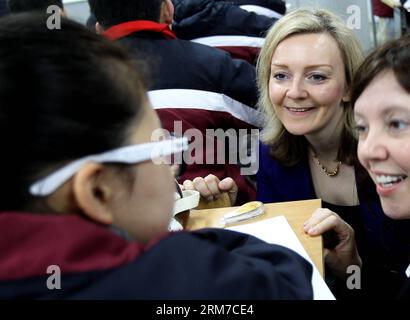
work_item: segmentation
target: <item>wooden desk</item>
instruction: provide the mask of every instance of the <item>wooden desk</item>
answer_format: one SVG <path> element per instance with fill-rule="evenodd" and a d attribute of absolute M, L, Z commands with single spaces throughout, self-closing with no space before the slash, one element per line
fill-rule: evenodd
<path fill-rule="evenodd" d="M 316 200 L 311 200 L 265 204 L 265 214 L 260 217 L 239 224 L 259 221 L 267 218 L 271 218 L 280 215 L 284 215 L 319 271 L 322 277 L 324 268 L 323 261 L 323 245 L 321 236 L 315 237 L 311 237 L 304 233 L 303 228 L 303 224 L 311 215 L 316 209 L 321 207 L 321 199 L 314 199 Z M 226 212 L 233 210 L 232 206 L 227 208 L 197 210 L 192 210 L 184 222 L 185 229 L 194 230 L 209 227 L 218 227 L 219 221 Z"/>

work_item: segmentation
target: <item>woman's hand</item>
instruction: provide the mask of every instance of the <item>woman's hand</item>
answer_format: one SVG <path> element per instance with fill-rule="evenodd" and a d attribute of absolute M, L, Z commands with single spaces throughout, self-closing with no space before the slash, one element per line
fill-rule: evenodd
<path fill-rule="evenodd" d="M 356 247 L 354 232 L 351 226 L 344 221 L 335 213 L 327 209 L 320 208 L 316 210 L 310 218 L 304 223 L 304 231 L 311 236 L 323 235 L 325 244 L 324 256 L 325 262 L 335 273 L 338 277 L 345 279 L 348 275 L 346 271 L 350 265 L 357 265 L 361 268 L 361 260 Z M 328 238 L 333 238 L 333 244 L 326 243 Z"/>
<path fill-rule="evenodd" d="M 238 192 L 238 188 L 235 182 L 232 178 L 227 178 L 220 180 L 214 175 L 210 174 L 204 178 L 198 177 L 193 180 L 186 180 L 182 183 L 185 190 L 196 190 L 200 193 L 202 197 L 209 201 L 216 200 L 220 198 L 223 192 L 227 192 L 230 198 L 231 206 L 235 205 L 236 200 Z"/>

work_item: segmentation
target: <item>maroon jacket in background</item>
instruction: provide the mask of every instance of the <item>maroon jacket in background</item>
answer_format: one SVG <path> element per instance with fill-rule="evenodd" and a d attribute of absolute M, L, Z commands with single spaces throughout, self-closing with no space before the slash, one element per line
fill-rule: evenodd
<path fill-rule="evenodd" d="M 241 175 L 240 168 L 238 165 L 227 163 L 229 159 L 225 154 L 225 164 L 218 164 L 217 160 L 221 158 L 223 145 L 216 138 L 213 143 L 214 149 L 206 148 L 207 139 L 213 139 L 206 136 L 206 129 L 219 128 L 225 131 L 231 128 L 251 129 L 255 129 L 255 127 L 234 117 L 229 112 L 221 112 L 197 109 L 193 106 L 191 109 L 171 108 L 164 108 L 156 110 L 161 120 L 163 127 L 173 133 L 174 121 L 178 120 L 182 122 L 182 132 L 186 132 L 191 129 L 196 129 L 200 130 L 202 134 L 204 154 L 193 154 L 195 159 L 200 158 L 204 160 L 204 164 L 200 163 L 188 164 L 186 168 L 178 180 L 181 184 L 187 179 L 192 180 L 197 177 L 205 177 L 209 174 L 213 174 L 221 180 L 227 177 L 231 177 L 235 181 L 238 186 L 237 206 L 246 202 L 255 200 L 256 196 L 256 191 L 254 186 L 249 181 L 247 176 Z M 214 161 L 210 164 L 205 163 L 207 158 Z M 193 153 L 197 152 L 201 148 L 194 148 Z"/>
<path fill-rule="evenodd" d="M 373 15 L 380 17 L 386 17 L 390 18 L 394 16 L 394 12 L 392 8 L 383 3 L 382 1 L 378 0 L 372 0 L 373 6 Z"/>

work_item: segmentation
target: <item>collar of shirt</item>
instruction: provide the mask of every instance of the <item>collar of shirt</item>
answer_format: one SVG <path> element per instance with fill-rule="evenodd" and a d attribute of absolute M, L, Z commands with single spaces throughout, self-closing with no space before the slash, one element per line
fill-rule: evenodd
<path fill-rule="evenodd" d="M 167 24 L 162 24 L 151 21 L 143 20 L 139 20 L 137 21 L 132 21 L 123 23 L 113 26 L 105 31 L 103 35 L 109 39 L 114 41 L 128 36 L 131 34 L 142 31 L 151 31 L 155 32 L 160 33 L 167 39 L 175 39 L 176 37 L 172 30 L 171 30 Z"/>

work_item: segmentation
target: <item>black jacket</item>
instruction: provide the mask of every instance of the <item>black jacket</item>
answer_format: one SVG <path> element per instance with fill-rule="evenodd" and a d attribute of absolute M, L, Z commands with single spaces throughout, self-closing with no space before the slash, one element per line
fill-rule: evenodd
<path fill-rule="evenodd" d="M 400 299 L 406 300 L 410 300 L 410 278 L 408 278 L 406 284 L 404 285 L 402 290 L 398 297 Z"/>
<path fill-rule="evenodd" d="M 286 14 L 286 5 L 285 1 L 279 0 L 230 0 L 227 2 L 231 2 L 239 6 L 250 5 L 262 7 L 276 12 L 282 15 Z M 215 0 L 218 1 L 222 1 L 220 0 Z"/>
<path fill-rule="evenodd" d="M 205 0 L 175 0 L 175 11 L 173 29 L 179 38 L 196 42 L 217 48 L 230 53 L 233 58 L 242 59 L 252 64 L 255 64 L 264 40 L 264 36 L 268 30 L 277 20 L 286 9 L 284 5 L 281 9 L 282 1 L 227 1 Z M 259 13 L 261 8 L 277 15 L 270 17 L 246 10 L 246 5 L 242 9 L 238 4 L 250 4 L 252 9 Z M 263 8 L 259 5 L 265 2 L 270 4 L 268 5 L 277 4 L 274 7 L 282 12 L 273 11 L 272 6 Z"/>
<path fill-rule="evenodd" d="M 7 0 L 0 0 L 0 17 L 5 15 L 9 13 L 9 9 L 7 4 Z"/>
<path fill-rule="evenodd" d="M 178 37 L 182 39 L 190 40 L 198 38 L 219 35 L 238 35 L 256 37 L 263 37 L 265 33 L 276 20 L 244 10 L 228 1 L 200 0 L 174 0 L 175 11 L 173 29 Z"/>
<path fill-rule="evenodd" d="M 312 267 L 308 262 L 294 252 L 282 247 L 268 244 L 250 236 L 224 230 L 210 229 L 192 233 L 184 232 L 166 235 L 161 239 L 147 245 L 127 241 L 119 237 L 110 230 L 74 215 L 61 216 L 20 213 L 0 213 L 0 299 L 22 298 L 27 299 L 311 299 L 313 294 L 311 284 Z M 47 285 L 56 284 L 57 266 L 61 273 L 60 290 L 52 290 Z M 46 282 L 53 276 L 54 281 Z"/>

